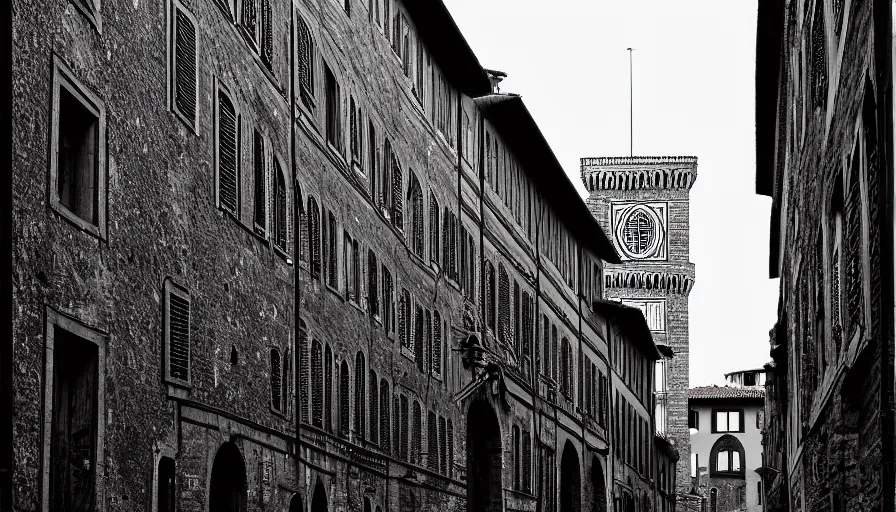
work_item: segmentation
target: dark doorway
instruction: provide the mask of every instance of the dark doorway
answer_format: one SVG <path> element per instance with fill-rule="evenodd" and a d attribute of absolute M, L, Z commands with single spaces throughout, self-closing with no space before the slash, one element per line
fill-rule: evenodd
<path fill-rule="evenodd" d="M 311 512 L 328 512 L 328 506 L 326 494 L 324 487 L 321 481 L 319 479 L 316 485 L 311 504 Z"/>
<path fill-rule="evenodd" d="M 467 512 L 500 512 L 502 508 L 502 459 L 500 433 L 497 416 L 486 400 L 478 399 L 471 404 L 467 419 L 467 473 L 468 477 L 467 496 Z"/>
<path fill-rule="evenodd" d="M 157 508 L 158 512 L 175 512 L 175 463 L 173 459 L 169 457 L 161 457 L 158 466 L 157 501 Z"/>
<path fill-rule="evenodd" d="M 247 500 L 247 484 L 245 463 L 239 450 L 233 442 L 226 442 L 220 447 L 213 463 L 210 487 L 210 512 L 245 512 Z"/>
<path fill-rule="evenodd" d="M 598 458 L 596 457 L 592 457 L 591 470 L 591 480 L 593 492 L 593 512 L 606 512 L 607 500 L 605 478 L 603 469 Z"/>
<path fill-rule="evenodd" d="M 289 512 L 304 512 L 303 502 L 300 494 L 295 493 L 290 501 Z"/>
<path fill-rule="evenodd" d="M 560 495 L 560 512 L 580 512 L 581 508 L 581 482 L 580 467 L 577 453 L 570 441 L 567 441 L 564 447 L 561 462 Z"/>

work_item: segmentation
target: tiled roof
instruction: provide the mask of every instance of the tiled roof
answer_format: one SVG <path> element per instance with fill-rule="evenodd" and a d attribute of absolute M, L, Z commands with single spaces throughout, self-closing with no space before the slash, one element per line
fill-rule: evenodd
<path fill-rule="evenodd" d="M 765 398 L 765 389 L 761 387 L 704 386 L 703 386 L 688 389 L 688 399 L 725 399 L 748 398 Z"/>

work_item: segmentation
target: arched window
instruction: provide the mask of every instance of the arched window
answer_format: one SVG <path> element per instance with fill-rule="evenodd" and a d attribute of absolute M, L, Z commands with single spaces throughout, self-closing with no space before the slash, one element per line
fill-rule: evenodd
<path fill-rule="evenodd" d="M 561 344 L 562 348 L 561 357 L 561 389 L 564 395 L 571 398 L 572 392 L 572 352 L 569 340 L 564 336 Z"/>
<path fill-rule="evenodd" d="M 308 25 L 302 17 L 298 16 L 297 44 L 298 66 L 299 74 L 300 96 L 302 103 L 308 110 L 313 112 L 315 106 L 314 95 L 314 43 Z"/>
<path fill-rule="evenodd" d="M 283 392 L 282 385 L 283 379 L 281 355 L 279 349 L 273 347 L 270 351 L 270 381 L 271 405 L 274 411 L 283 413 Z"/>
<path fill-rule="evenodd" d="M 742 444 L 735 436 L 728 434 L 720 437 L 713 446 L 710 453 L 710 478 L 738 478 L 743 479 L 745 475 L 745 452 Z"/>
<path fill-rule="evenodd" d="M 439 242 L 440 222 L 440 207 L 434 194 L 431 191 L 429 201 L 429 232 L 430 254 L 430 261 L 439 263 L 440 259 L 440 246 Z"/>
<path fill-rule="evenodd" d="M 422 191 L 419 183 L 413 172 L 409 172 L 409 184 L 407 196 L 407 200 L 410 212 L 410 228 L 407 234 L 410 242 L 411 250 L 418 256 L 424 258 L 424 209 Z"/>
<path fill-rule="evenodd" d="M 367 399 L 365 389 L 365 375 L 367 375 L 364 354 L 360 351 L 356 353 L 355 366 L 355 406 L 354 429 L 357 437 L 362 440 L 365 436 L 366 430 L 366 411 Z"/>
<path fill-rule="evenodd" d="M 238 138 L 239 128 L 239 115 L 233 103 L 227 94 L 219 87 L 218 92 L 217 158 L 218 198 L 219 206 L 233 214 L 238 216 L 239 188 L 239 142 Z"/>
<path fill-rule="evenodd" d="M 323 416 L 324 426 L 328 431 L 332 432 L 333 428 L 332 414 L 333 376 L 334 362 L 332 349 L 328 343 L 325 349 L 324 367 L 323 404 L 324 412 Z"/>
<path fill-rule="evenodd" d="M 495 270 L 493 265 L 490 261 L 486 260 L 486 276 L 485 291 L 486 295 L 484 303 L 487 326 L 494 332 L 496 328 L 495 321 L 496 284 L 495 281 Z"/>
<path fill-rule="evenodd" d="M 310 363 L 309 356 L 307 327 L 304 321 L 300 320 L 298 329 L 297 342 L 300 368 L 299 375 L 299 404 L 300 409 L 297 414 L 301 422 L 308 422 L 308 412 L 310 393 L 309 379 Z"/>
<path fill-rule="evenodd" d="M 369 371 L 369 429 L 370 432 L 369 439 L 373 444 L 379 444 L 379 391 L 378 386 L 379 380 L 375 371 L 371 368 Z"/>
<path fill-rule="evenodd" d="M 384 452 L 388 454 L 391 453 L 391 439 L 392 429 L 390 417 L 390 393 L 388 381 L 383 378 L 380 382 L 379 392 L 380 396 L 379 401 L 380 412 L 379 416 L 380 426 L 380 445 Z"/>
<path fill-rule="evenodd" d="M 421 464 L 422 442 L 422 409 L 419 401 L 414 400 L 412 422 L 412 434 L 411 442 L 412 446 L 411 451 L 411 462 L 417 464 Z"/>
<path fill-rule="evenodd" d="M 391 183 L 392 188 L 391 193 L 392 204 L 391 205 L 391 220 L 394 226 L 401 230 L 404 230 L 403 215 L 403 203 L 402 199 L 403 183 L 403 179 L 402 170 L 397 158 L 392 154 Z"/>
<path fill-rule="evenodd" d="M 392 212 L 392 186 L 393 168 L 397 165 L 393 162 L 394 157 L 389 139 L 385 137 L 383 148 L 383 166 L 381 175 L 380 188 L 379 192 L 380 196 L 378 202 L 381 206 L 382 211 L 386 216 L 391 218 Z"/>
<path fill-rule="evenodd" d="M 312 387 L 311 391 L 312 405 L 312 424 L 317 427 L 323 428 L 324 391 L 324 377 L 323 352 L 321 342 L 316 339 L 312 341 L 311 358 L 311 365 Z"/>
<path fill-rule="evenodd" d="M 499 275 L 498 290 L 499 299 L 498 314 L 499 316 L 497 337 L 504 343 L 512 345 L 512 332 L 510 314 L 510 292 L 509 277 L 503 264 L 499 264 Z"/>
<path fill-rule="evenodd" d="M 306 212 L 308 226 L 307 230 L 309 239 L 309 249 L 310 271 L 313 279 L 320 279 L 321 269 L 321 263 L 320 212 L 316 199 L 309 196 L 307 214 Z"/>
<path fill-rule="evenodd" d="M 339 396 L 340 414 L 339 418 L 340 430 L 340 434 L 344 437 L 348 437 L 350 426 L 350 402 L 351 398 L 349 368 L 347 362 L 343 360 L 340 367 L 339 376 L 340 387 Z"/>
<path fill-rule="evenodd" d="M 275 245 L 282 251 L 288 253 L 289 249 L 289 226 L 288 221 L 289 217 L 288 212 L 286 181 L 278 159 L 274 158 L 274 192 L 273 203 L 274 207 L 273 216 L 273 240 Z"/>
<path fill-rule="evenodd" d="M 433 411 L 429 411 L 427 422 L 427 467 L 434 472 L 438 472 L 439 468 L 438 432 L 437 431 L 438 425 L 436 415 Z"/>

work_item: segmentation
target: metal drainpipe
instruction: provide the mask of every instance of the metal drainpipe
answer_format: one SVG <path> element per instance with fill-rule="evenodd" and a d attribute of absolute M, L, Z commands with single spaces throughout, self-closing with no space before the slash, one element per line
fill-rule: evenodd
<path fill-rule="evenodd" d="M 295 173 L 296 167 L 296 141 L 295 114 L 296 110 L 295 95 L 295 9 L 291 5 L 290 26 L 290 101 L 291 111 L 288 118 L 290 122 L 290 158 L 293 177 L 294 196 L 301 200 L 301 196 L 294 193 L 297 181 Z M 299 263 L 299 255 L 294 255 L 293 277 L 296 300 L 294 310 L 294 346 L 293 350 L 294 358 L 298 359 L 301 353 L 298 349 L 299 339 L 298 329 L 301 322 L 300 316 L 301 302 L 301 269 Z M 298 489 L 302 489 L 301 439 L 302 403 L 302 394 L 304 390 L 294 391 L 295 401 L 295 450 L 296 476 L 298 480 Z M 300 374 L 303 361 L 299 360 L 297 364 L 293 365 L 295 387 L 297 388 L 301 385 Z M 301 225 L 298 230 L 294 229 L 294 238 L 297 231 L 301 238 Z M 293 207 L 296 212 L 302 206 L 294 204 Z M 296 247 L 295 241 L 292 247 Z"/>

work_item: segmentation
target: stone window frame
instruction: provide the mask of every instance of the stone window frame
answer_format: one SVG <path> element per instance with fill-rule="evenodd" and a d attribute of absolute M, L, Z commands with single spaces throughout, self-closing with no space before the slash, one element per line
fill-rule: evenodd
<path fill-rule="evenodd" d="M 237 221 L 240 221 L 243 196 L 242 185 L 242 163 L 241 159 L 243 155 L 242 140 L 242 113 L 239 102 L 235 100 L 234 90 L 219 77 L 215 77 L 214 98 L 214 147 L 215 169 L 215 200 L 217 208 L 235 217 Z M 236 163 L 235 175 L 236 181 L 236 209 L 232 211 L 222 204 L 220 197 L 220 126 L 220 103 L 222 95 L 228 99 L 234 108 L 236 129 L 236 153 L 235 157 Z"/>
<path fill-rule="evenodd" d="M 95 455 L 95 494 L 97 510 L 101 512 L 106 510 L 104 445 L 105 427 L 105 396 L 106 350 L 109 338 L 109 334 L 49 306 L 45 308 L 45 331 L 44 335 L 45 353 L 43 404 L 43 419 L 41 465 L 41 512 L 50 512 L 50 472 L 51 440 L 53 417 L 53 399 L 55 380 L 54 370 L 55 328 L 59 327 L 82 339 L 97 345 L 97 383 L 96 410 L 97 417 Z"/>
<path fill-rule="evenodd" d="M 160 508 L 158 489 L 160 482 L 160 478 L 159 471 L 162 459 L 170 459 L 174 461 L 175 465 L 175 494 L 178 488 L 176 480 L 176 469 L 177 459 L 174 448 L 166 444 L 161 445 L 157 445 L 153 455 L 153 477 L 152 486 L 150 490 L 151 494 L 151 507 L 149 512 L 158 512 Z"/>
<path fill-rule="evenodd" d="M 189 128 L 195 136 L 199 134 L 199 126 L 198 119 L 200 109 L 199 105 L 200 93 L 199 37 L 200 33 L 198 21 L 193 13 L 179 0 L 170 0 L 168 9 L 167 32 L 167 63 L 168 85 L 167 89 L 169 110 Z M 195 110 L 192 120 L 176 106 L 176 69 L 175 65 L 176 47 L 176 15 L 178 10 L 183 12 L 186 17 L 192 22 L 195 32 L 194 65 L 196 82 L 195 87 Z"/>
<path fill-rule="evenodd" d="M 106 110 L 102 101 L 84 83 L 77 79 L 69 65 L 58 55 L 53 55 L 53 92 L 51 117 L 50 162 L 48 190 L 50 208 L 83 231 L 92 235 L 103 241 L 108 241 L 107 211 L 108 207 L 107 138 Z M 96 186 L 97 216 L 95 224 L 86 221 L 62 204 L 58 192 L 58 159 L 60 116 L 60 101 L 62 88 L 97 118 Z"/>
<path fill-rule="evenodd" d="M 170 375 L 170 322 L 169 318 L 170 312 L 170 295 L 176 295 L 181 299 L 186 301 L 191 310 L 190 326 L 192 323 L 192 301 L 190 292 L 187 288 L 173 281 L 171 277 L 167 277 L 164 282 L 163 289 L 163 322 L 162 326 L 163 330 L 163 380 L 167 385 L 189 390 L 192 386 L 192 376 L 193 372 L 192 363 L 192 340 L 188 340 L 188 346 L 189 354 L 187 359 L 188 365 L 188 376 L 187 380 L 177 378 Z"/>

